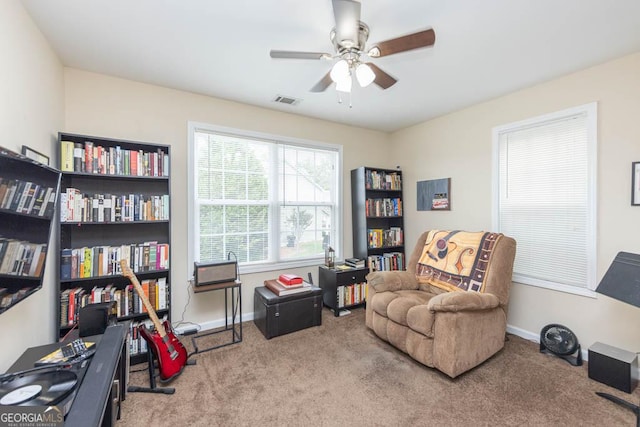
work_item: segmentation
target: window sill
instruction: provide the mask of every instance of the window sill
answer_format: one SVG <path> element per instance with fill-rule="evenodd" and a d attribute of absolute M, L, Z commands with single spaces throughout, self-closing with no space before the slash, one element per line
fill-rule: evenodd
<path fill-rule="evenodd" d="M 257 264 L 244 266 L 240 266 L 239 269 L 241 274 L 249 274 L 273 271 L 307 267 L 316 267 L 324 264 L 324 258 L 318 258 L 316 259 L 309 259 L 276 263 L 262 264 Z"/>
<path fill-rule="evenodd" d="M 593 298 L 597 298 L 596 292 L 590 289 L 547 281 L 539 279 L 535 279 L 530 277 L 521 276 L 514 274 L 513 278 L 513 282 L 524 285 L 537 287 L 570 294 Z"/>

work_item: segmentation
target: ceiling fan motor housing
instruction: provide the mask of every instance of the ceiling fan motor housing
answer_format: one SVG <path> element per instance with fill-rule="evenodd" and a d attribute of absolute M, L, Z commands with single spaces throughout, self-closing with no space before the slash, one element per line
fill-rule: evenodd
<path fill-rule="evenodd" d="M 334 26 L 330 33 L 330 39 L 336 51 L 340 55 L 349 51 L 354 52 L 361 53 L 364 49 L 369 36 L 369 28 L 363 21 L 358 21 L 359 26 L 358 29 L 358 40 L 351 40 L 347 39 L 343 40 L 338 40 L 336 29 Z"/>

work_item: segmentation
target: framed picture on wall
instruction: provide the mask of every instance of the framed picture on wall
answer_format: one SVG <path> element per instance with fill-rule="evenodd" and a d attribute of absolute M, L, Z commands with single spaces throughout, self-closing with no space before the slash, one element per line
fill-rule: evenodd
<path fill-rule="evenodd" d="M 640 206 L 640 162 L 632 162 L 632 185 L 631 206 Z"/>
<path fill-rule="evenodd" d="M 438 179 L 422 181 L 417 181 L 417 211 L 425 211 L 440 210 L 447 211 L 451 210 L 451 178 L 444 178 L 442 179 Z"/>
<path fill-rule="evenodd" d="M 21 150 L 23 155 L 33 160 L 35 160 L 42 164 L 49 165 L 49 157 L 35 150 L 34 150 L 27 146 L 23 145 Z"/>

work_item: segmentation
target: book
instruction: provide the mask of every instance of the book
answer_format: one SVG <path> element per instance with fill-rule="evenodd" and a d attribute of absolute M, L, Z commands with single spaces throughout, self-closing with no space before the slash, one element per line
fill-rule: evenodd
<path fill-rule="evenodd" d="M 159 310 L 167 309 L 167 277 L 162 277 L 157 280 L 158 285 L 157 296 L 158 301 L 157 305 Z"/>
<path fill-rule="evenodd" d="M 61 141 L 60 146 L 61 150 L 60 157 L 61 171 L 65 171 L 70 172 L 74 171 L 74 143 L 71 141 Z"/>
<path fill-rule="evenodd" d="M 303 282 L 302 286 L 297 287 L 293 288 L 284 286 L 275 279 L 271 279 L 269 280 L 265 280 L 264 284 L 270 291 L 279 296 L 283 296 L 312 291 L 311 283 Z"/>
<path fill-rule="evenodd" d="M 277 282 L 285 288 L 288 289 L 292 289 L 299 288 L 304 286 L 303 282 L 302 282 L 298 284 L 287 284 L 278 279 L 276 279 Z"/>
<path fill-rule="evenodd" d="M 72 279 L 71 270 L 72 250 L 67 248 L 66 248 L 61 251 L 60 260 L 60 280 Z"/>
<path fill-rule="evenodd" d="M 303 281 L 303 279 L 299 276 L 291 274 L 280 274 L 277 280 L 282 284 L 285 286 L 287 286 L 302 285 Z"/>
<path fill-rule="evenodd" d="M 74 143 L 73 158 L 73 170 L 76 172 L 84 172 L 85 155 L 84 151 L 84 147 L 82 143 Z"/>
<path fill-rule="evenodd" d="M 358 268 L 366 266 L 365 265 L 365 263 L 364 259 L 352 258 L 346 258 L 344 263 L 350 266 Z"/>

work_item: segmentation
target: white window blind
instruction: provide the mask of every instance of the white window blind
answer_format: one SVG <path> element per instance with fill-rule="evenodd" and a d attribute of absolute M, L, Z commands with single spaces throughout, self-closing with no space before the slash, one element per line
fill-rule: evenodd
<path fill-rule="evenodd" d="M 191 260 L 204 261 L 224 260 L 232 252 L 246 271 L 257 271 L 277 264 L 280 268 L 287 263 L 292 266 L 320 262 L 324 259 L 325 246 L 340 247 L 338 228 L 339 208 L 339 147 L 319 144 L 302 143 L 254 134 L 231 133 L 204 126 L 191 125 L 190 129 L 192 145 L 192 176 L 190 190 L 192 210 L 190 226 Z"/>
<path fill-rule="evenodd" d="M 516 239 L 517 245 L 514 278 L 517 282 L 544 286 L 562 290 L 573 288 L 594 289 L 595 283 L 595 103 L 585 106 L 498 128 L 495 132 L 497 147 L 497 230 Z"/>

